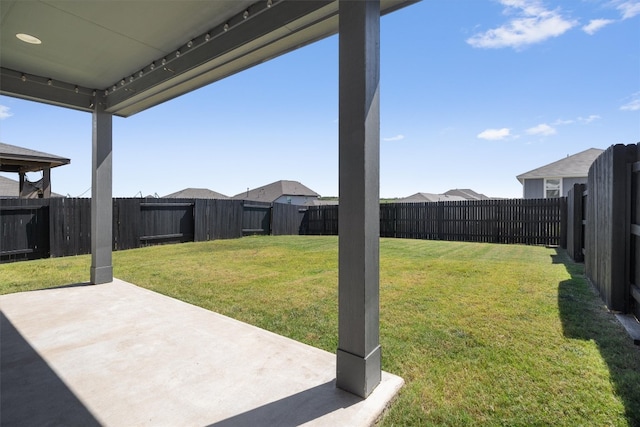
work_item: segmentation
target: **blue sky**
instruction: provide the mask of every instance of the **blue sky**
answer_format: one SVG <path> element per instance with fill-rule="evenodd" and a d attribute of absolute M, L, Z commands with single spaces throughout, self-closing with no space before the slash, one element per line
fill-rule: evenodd
<path fill-rule="evenodd" d="M 381 18 L 381 197 L 403 197 L 419 192 L 439 193 L 454 188 L 468 188 L 495 197 L 522 197 L 522 188 L 514 176 L 589 148 L 640 142 L 640 0 L 426 0 Z M 338 39 L 336 35 L 126 119 L 114 118 L 113 161 L 113 188 L 115 197 L 132 197 L 139 193 L 165 195 L 187 187 L 208 188 L 230 196 L 280 179 L 297 180 L 324 196 L 338 195 Z M 53 191 L 78 197 L 91 187 L 91 114 L 0 96 L 0 141 L 70 158 L 72 164 L 52 170 Z"/>

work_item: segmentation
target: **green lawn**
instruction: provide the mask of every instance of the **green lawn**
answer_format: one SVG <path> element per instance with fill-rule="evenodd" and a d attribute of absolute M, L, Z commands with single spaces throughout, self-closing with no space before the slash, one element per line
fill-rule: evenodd
<path fill-rule="evenodd" d="M 403 377 L 407 383 L 383 420 L 381 425 L 553 425 L 640 426 L 640 352 L 583 278 L 582 265 L 572 263 L 563 251 L 540 247 L 391 239 L 381 239 L 381 342 L 383 350 L 383 369 Z M 114 253 L 114 276 L 136 284 L 221 313 L 332 352 L 337 346 L 337 237 L 284 237 L 259 237 L 152 247 Z M 91 258 L 84 256 L 5 264 L 0 266 L 0 294 L 86 281 Z"/>

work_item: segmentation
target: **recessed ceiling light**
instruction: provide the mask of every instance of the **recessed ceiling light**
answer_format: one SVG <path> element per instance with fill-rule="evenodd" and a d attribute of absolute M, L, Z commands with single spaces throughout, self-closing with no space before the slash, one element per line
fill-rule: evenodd
<path fill-rule="evenodd" d="M 18 39 L 24 42 L 31 44 L 41 44 L 42 42 L 40 39 L 34 36 L 27 34 L 23 33 L 19 33 L 15 35 Z"/>

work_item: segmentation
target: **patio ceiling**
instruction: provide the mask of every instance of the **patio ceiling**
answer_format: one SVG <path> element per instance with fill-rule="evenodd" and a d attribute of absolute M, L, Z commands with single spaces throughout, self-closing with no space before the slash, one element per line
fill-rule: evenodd
<path fill-rule="evenodd" d="M 93 111 L 97 96 L 103 98 L 107 113 L 126 117 L 310 43 L 336 33 L 338 29 L 338 2 L 323 0 L 296 1 L 288 0 L 234 0 L 230 1 L 174 0 L 140 1 L 103 0 L 89 1 L 67 0 L 41 0 L 35 1 L 3 0 L 0 4 L 0 93 L 89 112 Z M 386 13 L 414 2 L 414 0 L 381 0 L 381 13 Z M 26 34 L 36 38 L 42 43 L 33 44 L 20 40 L 16 34 Z"/>

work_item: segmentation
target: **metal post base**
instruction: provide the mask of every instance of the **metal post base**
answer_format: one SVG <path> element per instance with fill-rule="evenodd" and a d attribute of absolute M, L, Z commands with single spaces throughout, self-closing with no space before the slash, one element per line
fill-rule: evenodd
<path fill-rule="evenodd" d="M 381 347 L 379 345 L 365 358 L 337 349 L 337 377 L 336 386 L 339 388 L 366 399 L 381 381 Z"/>
<path fill-rule="evenodd" d="M 108 283 L 113 281 L 113 266 L 101 267 L 93 267 L 93 265 L 90 269 L 90 282 L 93 284 L 99 284 Z"/>

